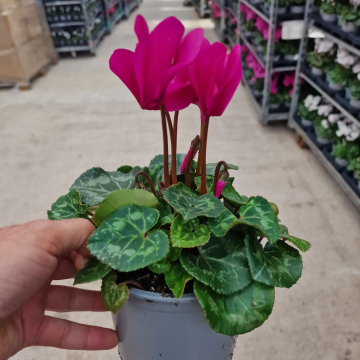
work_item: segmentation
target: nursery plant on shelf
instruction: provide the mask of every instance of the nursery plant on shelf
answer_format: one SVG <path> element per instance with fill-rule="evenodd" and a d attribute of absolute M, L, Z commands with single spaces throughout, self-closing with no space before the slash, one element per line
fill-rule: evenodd
<path fill-rule="evenodd" d="M 234 178 L 228 173 L 239 168 L 224 161 L 207 164 L 207 140 L 210 123 L 223 114 L 241 79 L 241 48 L 237 44 L 228 55 L 227 48 L 221 43 L 210 44 L 203 36 L 203 29 L 192 30 L 184 37 L 184 26 L 174 17 L 165 18 L 150 34 L 146 20 L 138 14 L 135 24 L 135 31 L 139 41 L 134 52 L 123 49 L 115 50 L 110 59 L 110 68 L 130 90 L 143 110 L 158 111 L 162 127 L 163 154 L 156 155 L 147 166 L 122 165 L 115 171 L 106 171 L 99 167 L 90 168 L 75 180 L 68 194 L 59 198 L 48 213 L 49 219 L 87 218 L 97 228 L 88 240 L 88 248 L 93 257 L 76 276 L 75 285 L 102 279 L 102 298 L 108 309 L 114 313 L 125 314 L 129 309 L 135 295 L 142 297 L 141 304 L 154 308 L 159 298 L 178 304 L 183 295 L 196 294 L 191 303 L 195 303 L 206 326 L 189 340 L 206 336 L 204 348 L 214 349 L 212 338 L 230 339 L 232 348 L 233 340 L 229 336 L 247 333 L 262 325 L 272 312 L 275 299 L 275 287 L 289 288 L 296 284 L 302 273 L 302 259 L 299 251 L 308 251 L 311 245 L 306 241 L 291 235 L 286 226 L 281 223 L 277 206 L 261 196 L 243 196 L 233 187 Z M 181 121 L 180 111 L 193 103 L 200 108 L 199 123 L 193 125 L 194 136 L 187 154 L 177 153 L 178 143 L 177 139 Z M 183 335 L 176 334 L 169 319 L 160 324 L 151 323 L 151 339 L 155 337 L 162 327 L 166 326 L 166 337 L 155 341 L 159 350 L 165 342 L 171 350 Z M 171 311 L 160 314 L 167 317 L 179 309 L 179 314 L 191 324 L 184 332 L 190 333 L 199 326 L 193 310 L 190 314 L 173 305 Z M 124 360 L 139 358 L 130 354 L 132 350 L 121 348 L 127 339 L 120 337 L 120 349 Z M 183 359 L 192 357 L 196 346 L 180 346 Z M 138 334 L 145 331 L 146 315 L 137 326 Z M 230 356 L 212 354 L 209 359 L 224 360 Z M 150 359 L 147 350 L 143 350 L 142 359 Z M 135 338 L 139 347 L 147 339 Z M 168 132 L 170 136 L 171 156 L 168 149 Z M 130 322 L 118 326 L 124 331 Z M 170 355 L 163 355 L 163 359 L 175 359 Z"/>

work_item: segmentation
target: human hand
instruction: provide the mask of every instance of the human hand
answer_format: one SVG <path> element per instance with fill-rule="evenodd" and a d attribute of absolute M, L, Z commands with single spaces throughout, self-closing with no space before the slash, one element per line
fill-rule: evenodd
<path fill-rule="evenodd" d="M 86 247 L 88 238 L 94 230 L 93 224 L 84 219 L 72 219 L 57 221 L 41 220 L 22 225 L 7 227 L 0 229 L 0 360 L 5 360 L 22 349 L 33 345 L 46 346 L 77 350 L 101 350 L 110 349 L 116 346 L 118 342 L 116 332 L 109 329 L 75 323 L 67 320 L 46 316 L 45 310 L 61 312 L 76 311 L 107 311 L 99 292 L 68 287 L 51 285 L 51 281 L 72 278 L 76 272 L 74 261 L 79 269 L 82 257 L 86 257 L 90 255 Z"/>

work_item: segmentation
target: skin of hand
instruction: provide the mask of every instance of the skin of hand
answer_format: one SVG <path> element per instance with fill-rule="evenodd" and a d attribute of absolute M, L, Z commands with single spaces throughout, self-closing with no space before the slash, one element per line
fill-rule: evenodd
<path fill-rule="evenodd" d="M 95 229 L 89 221 L 84 219 L 58 220 L 57 221 L 41 220 L 32 222 L 27 224 L 7 227 L 0 229 L 0 360 L 8 359 L 22 349 L 34 345 L 76 350 L 102 350 L 114 348 L 119 343 L 115 330 L 80 324 L 62 319 L 46 316 L 45 310 L 58 312 L 81 311 L 106 311 L 100 292 L 80 289 L 71 287 L 51 285 L 51 280 L 56 280 L 73 278 L 77 269 L 81 268 L 90 254 L 86 248 L 87 240 Z"/>

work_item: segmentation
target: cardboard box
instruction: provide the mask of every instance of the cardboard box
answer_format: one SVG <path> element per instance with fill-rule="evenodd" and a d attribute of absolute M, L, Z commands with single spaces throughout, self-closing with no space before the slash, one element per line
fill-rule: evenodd
<path fill-rule="evenodd" d="M 43 36 L 40 34 L 27 43 L 19 47 L 6 50 L 0 51 L 0 81 L 7 82 L 27 81 L 46 65 L 50 61 L 44 42 Z"/>
<path fill-rule="evenodd" d="M 13 10 L 17 8 L 25 7 L 25 6 L 34 4 L 34 0 L 0 0 L 0 12 L 5 11 L 9 11 Z"/>

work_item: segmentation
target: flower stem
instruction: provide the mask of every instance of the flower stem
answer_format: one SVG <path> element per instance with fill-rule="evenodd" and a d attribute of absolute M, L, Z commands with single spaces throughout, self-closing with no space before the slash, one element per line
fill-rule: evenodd
<path fill-rule="evenodd" d="M 203 136 L 201 140 L 201 195 L 205 195 L 207 193 L 206 178 L 206 156 L 207 140 L 209 123 L 209 119 L 208 115 L 205 119 L 205 122 L 203 132 Z"/>
<path fill-rule="evenodd" d="M 144 176 L 149 185 L 150 189 L 154 196 L 157 196 L 156 191 L 152 182 L 150 178 L 145 172 L 141 171 L 140 171 L 136 173 L 135 178 L 135 185 L 138 181 L 138 176 Z"/>
<path fill-rule="evenodd" d="M 163 164 L 164 176 L 165 186 L 166 188 L 170 186 L 169 166 L 168 161 L 168 142 L 167 131 L 165 115 L 165 109 L 163 104 L 161 104 L 161 119 L 162 123 L 163 141 Z"/>
<path fill-rule="evenodd" d="M 191 187 L 191 177 L 190 172 L 192 160 L 194 156 L 194 153 L 198 145 L 199 141 L 199 135 L 197 135 L 192 142 L 191 147 L 191 149 L 187 161 L 185 169 L 185 185 L 189 187 Z"/>
<path fill-rule="evenodd" d="M 177 137 L 178 121 L 179 111 L 175 111 L 174 120 L 174 125 L 173 125 L 175 141 L 175 148 L 177 152 Z"/>
<path fill-rule="evenodd" d="M 198 156 L 198 160 L 196 172 L 196 176 L 199 176 L 201 171 L 201 151 L 203 139 L 204 124 L 205 123 L 201 122 L 200 139 L 200 147 Z"/>
<path fill-rule="evenodd" d="M 171 144 L 171 174 L 172 184 L 177 184 L 177 173 L 176 154 L 176 141 L 173 128 L 171 119 L 170 114 L 166 111 L 166 116 L 167 122 L 169 129 Z"/>
<path fill-rule="evenodd" d="M 217 165 L 215 170 L 213 186 L 213 193 L 215 197 L 216 191 L 216 187 L 219 177 L 220 170 L 222 165 L 224 166 L 224 170 L 227 171 L 227 163 L 224 161 L 220 161 Z"/>

